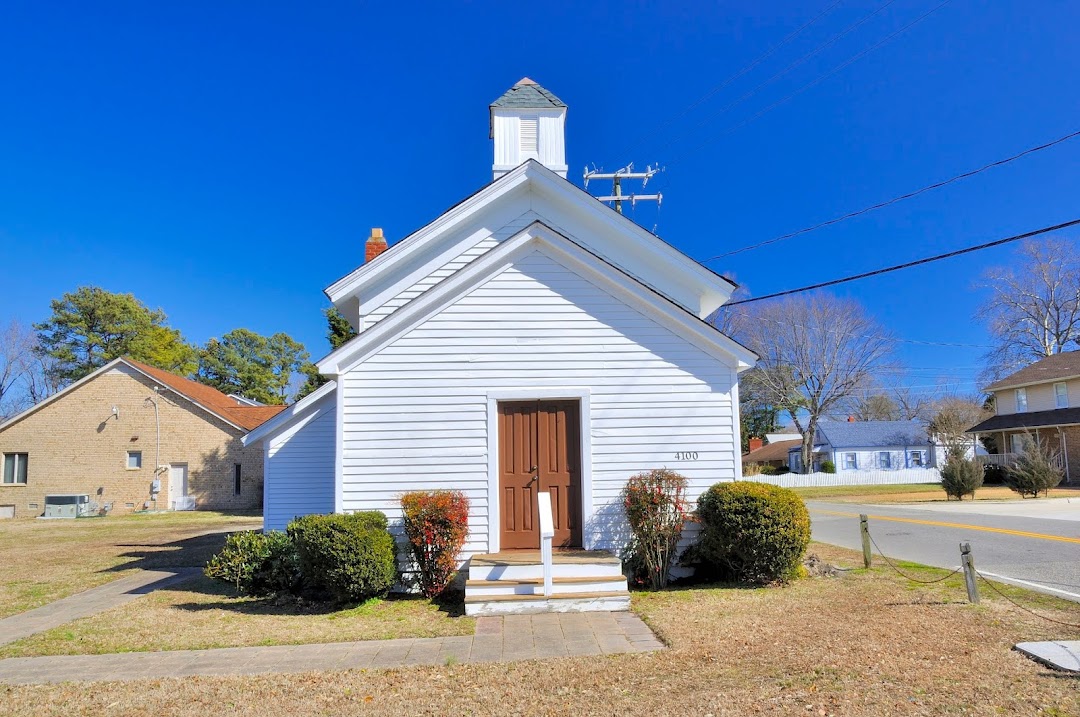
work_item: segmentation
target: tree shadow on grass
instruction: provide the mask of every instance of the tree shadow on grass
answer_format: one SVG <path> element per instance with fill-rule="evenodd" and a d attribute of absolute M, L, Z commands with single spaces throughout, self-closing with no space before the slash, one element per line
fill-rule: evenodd
<path fill-rule="evenodd" d="M 236 531 L 223 530 L 173 541 L 160 543 L 146 543 L 118 544 L 117 547 L 133 549 L 120 554 L 126 561 L 120 564 L 104 570 L 103 572 L 119 572 L 133 569 L 150 570 L 158 570 L 176 568 L 204 567 L 213 555 L 221 550 L 228 535 Z"/>

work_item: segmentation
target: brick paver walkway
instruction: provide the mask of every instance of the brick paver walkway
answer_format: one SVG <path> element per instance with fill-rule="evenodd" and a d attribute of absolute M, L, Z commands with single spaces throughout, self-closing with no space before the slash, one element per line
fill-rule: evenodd
<path fill-rule="evenodd" d="M 200 568 L 178 568 L 166 570 L 143 570 L 133 575 L 118 579 L 104 585 L 84 591 L 41 607 L 0 620 L 0 645 L 4 645 L 34 634 L 57 627 L 77 619 L 90 616 L 123 605 L 148 593 L 174 583 L 188 579 L 200 572 Z"/>
<path fill-rule="evenodd" d="M 22 684 L 76 681 L 130 680 L 201 675 L 241 675 L 342 669 L 385 668 L 416 665 L 510 661 L 557 657 L 655 651 L 664 647 L 646 625 L 633 613 L 594 612 L 528 615 L 478 618 L 474 636 L 370 641 L 290 646 L 233 648 L 204 650 L 0 659 L 0 684 Z"/>

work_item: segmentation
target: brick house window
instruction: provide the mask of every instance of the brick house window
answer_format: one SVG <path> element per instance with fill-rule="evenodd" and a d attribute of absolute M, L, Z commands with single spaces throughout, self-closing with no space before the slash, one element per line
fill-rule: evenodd
<path fill-rule="evenodd" d="M 142 465 L 142 451 L 127 451 L 127 462 L 126 467 L 130 470 L 134 470 L 141 469 Z"/>
<path fill-rule="evenodd" d="M 234 495 L 240 495 L 242 488 L 242 466 L 239 462 L 234 465 Z"/>
<path fill-rule="evenodd" d="M 1066 382 L 1058 382 L 1054 384 L 1055 400 L 1056 408 L 1066 408 L 1069 406 L 1067 386 Z"/>
<path fill-rule="evenodd" d="M 28 453 L 4 453 L 3 475 L 2 480 L 3 484 L 19 484 L 23 485 L 27 484 L 27 477 Z"/>

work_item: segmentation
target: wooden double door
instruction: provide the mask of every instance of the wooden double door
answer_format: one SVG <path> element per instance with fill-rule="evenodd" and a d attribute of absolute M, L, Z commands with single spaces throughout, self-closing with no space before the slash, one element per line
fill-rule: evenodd
<path fill-rule="evenodd" d="M 578 402 L 569 400 L 499 402 L 498 442 L 500 517 L 500 549 L 538 549 L 540 544 L 537 496 L 538 492 L 550 492 L 555 534 L 552 544 L 557 547 L 581 547 L 582 517 L 580 414 Z"/>

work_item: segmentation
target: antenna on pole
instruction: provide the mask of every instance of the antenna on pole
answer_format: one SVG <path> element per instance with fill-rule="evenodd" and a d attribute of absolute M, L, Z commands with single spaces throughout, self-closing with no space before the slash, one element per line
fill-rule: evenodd
<path fill-rule="evenodd" d="M 586 166 L 583 177 L 586 190 L 590 180 L 611 180 L 613 188 L 611 196 L 596 196 L 599 201 L 612 202 L 615 210 L 621 214 L 623 213 L 623 202 L 629 201 L 633 207 L 639 201 L 657 201 L 658 207 L 662 200 L 662 194 L 635 194 L 623 195 L 621 184 L 622 180 L 642 180 L 642 189 L 646 186 L 648 180 L 656 174 L 662 172 L 663 168 L 658 165 L 654 167 L 649 164 L 644 172 L 633 172 L 633 162 L 613 173 L 605 173 L 598 171 L 595 167 L 591 170 Z"/>

